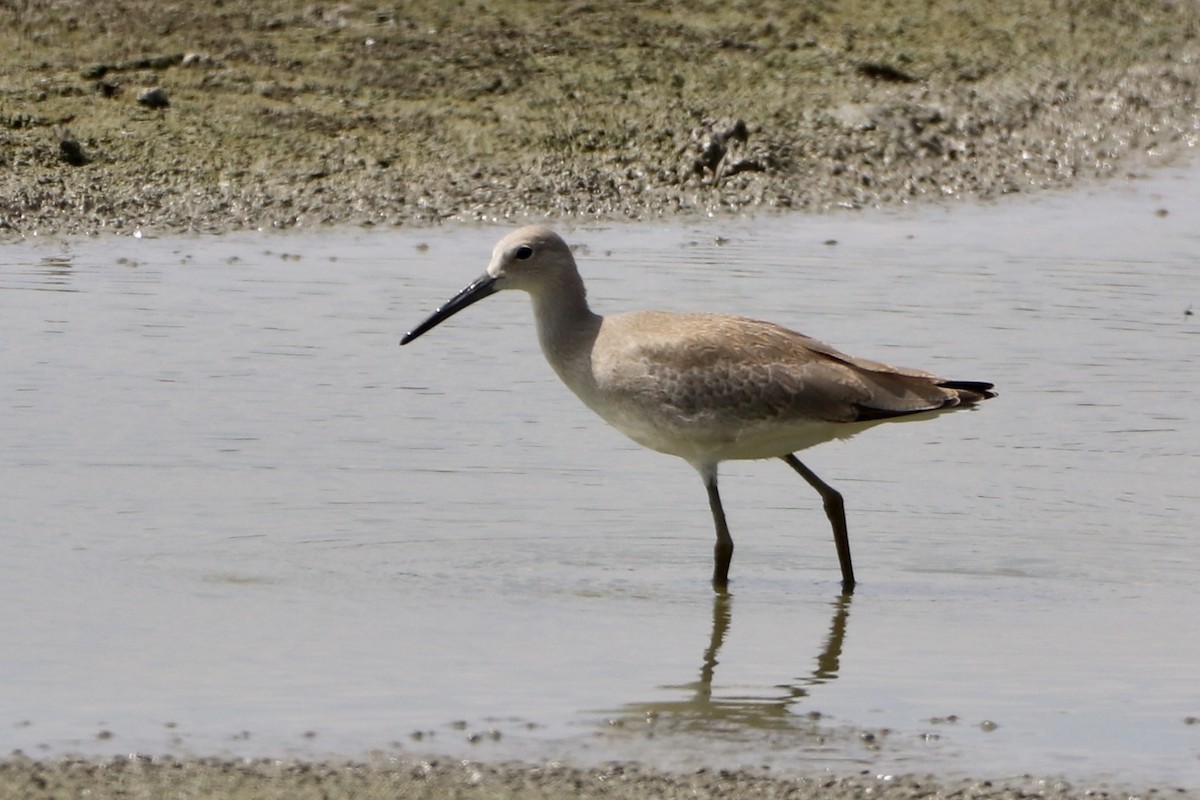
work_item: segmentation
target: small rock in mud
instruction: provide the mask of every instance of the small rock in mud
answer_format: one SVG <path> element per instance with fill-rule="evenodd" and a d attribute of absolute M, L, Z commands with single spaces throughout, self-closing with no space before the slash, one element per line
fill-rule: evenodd
<path fill-rule="evenodd" d="M 162 87 L 154 87 L 143 90 L 137 97 L 137 102 L 142 105 L 152 109 L 164 109 L 170 106 L 170 101 L 167 93 Z"/>
<path fill-rule="evenodd" d="M 88 164 L 90 159 L 85 152 L 81 144 L 68 133 L 62 135 L 59 141 L 60 155 L 63 161 L 72 166 L 82 166 Z"/>

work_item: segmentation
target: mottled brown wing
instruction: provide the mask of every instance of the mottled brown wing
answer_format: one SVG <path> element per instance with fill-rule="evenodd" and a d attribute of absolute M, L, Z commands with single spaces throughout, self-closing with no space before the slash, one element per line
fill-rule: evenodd
<path fill-rule="evenodd" d="M 956 392 L 939 387 L 943 379 L 922 371 L 901 369 L 869 360 L 854 358 L 807 336 L 770 323 L 745 318 L 716 315 L 678 315 L 649 312 L 623 321 L 636 335 L 627 337 L 626 356 L 619 360 L 622 374 L 617 382 L 628 392 L 640 395 L 644 401 L 671 406 L 684 416 L 718 415 L 750 420 L 785 419 L 849 422 L 934 410 L 958 403 Z"/>

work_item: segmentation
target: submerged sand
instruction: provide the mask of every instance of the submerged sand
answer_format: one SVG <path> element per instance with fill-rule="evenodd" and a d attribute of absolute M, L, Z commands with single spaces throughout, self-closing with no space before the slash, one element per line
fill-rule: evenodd
<path fill-rule="evenodd" d="M 1140 0 L 929 3 L 925 0 L 766 3 L 735 0 L 706 4 L 501 1 L 314 5 L 286 2 L 171 4 L 144 0 L 22 1 L 0 7 L 0 236 L 202 231 L 333 225 L 406 225 L 477 219 L 634 218 L 779 209 L 822 210 L 1001 196 L 1128 174 L 1192 151 L 1200 135 L 1200 3 Z M 600 768 L 445 761 L 287 762 L 164 757 L 31 759 L 17 754 L 0 761 L 0 797 L 193 798 L 886 797 L 960 796 L 981 798 L 1117 796 L 1129 792 L 1032 779 L 1005 784 L 934 777 L 774 777 L 767 773 L 711 770 L 682 774 L 626 764 Z M 1174 787 L 1138 787 L 1151 794 L 1186 795 Z"/>

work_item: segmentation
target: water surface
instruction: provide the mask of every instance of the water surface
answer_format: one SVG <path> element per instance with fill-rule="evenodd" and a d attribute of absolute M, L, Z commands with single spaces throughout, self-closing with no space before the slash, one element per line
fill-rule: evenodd
<path fill-rule="evenodd" d="M 917 424 L 889 425 L 805 453 L 804 460 L 845 495 L 860 588 L 842 598 L 836 556 L 818 497 L 779 461 L 725 464 L 721 489 L 736 542 L 731 598 L 718 601 L 710 589 L 712 527 L 701 482 L 684 462 L 640 449 L 600 422 L 563 388 L 539 355 L 526 298 L 509 292 L 478 305 L 402 350 L 398 337 L 482 270 L 502 227 L 38 242 L 0 246 L 0 598 L 5 634 L 0 666 L 0 752 L 291 755 L 440 752 L 475 758 L 639 759 L 666 767 L 768 765 L 775 771 L 937 772 L 1001 777 L 1025 772 L 1200 787 L 1200 535 L 1200 406 L 1192 395 L 1200 382 L 1200 284 L 1200 172 L 1173 170 L 1080 193 L 927 210 L 569 227 L 596 309 L 729 310 L 782 322 L 859 355 L 997 384 L 1002 395 L 976 410 Z"/>

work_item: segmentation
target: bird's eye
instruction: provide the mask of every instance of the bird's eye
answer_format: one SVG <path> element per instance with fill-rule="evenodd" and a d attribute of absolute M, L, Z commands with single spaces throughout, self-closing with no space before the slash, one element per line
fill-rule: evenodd
<path fill-rule="evenodd" d="M 528 245 L 521 245 L 516 250 L 514 254 L 515 258 L 519 260 L 525 260 L 529 258 L 533 255 L 534 251 L 532 247 Z"/>

